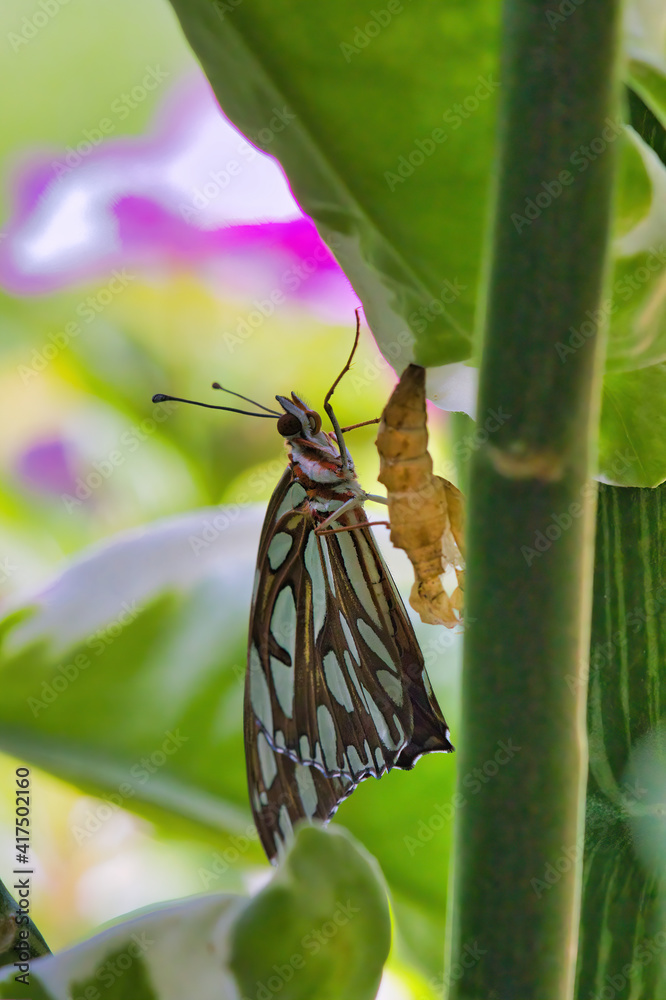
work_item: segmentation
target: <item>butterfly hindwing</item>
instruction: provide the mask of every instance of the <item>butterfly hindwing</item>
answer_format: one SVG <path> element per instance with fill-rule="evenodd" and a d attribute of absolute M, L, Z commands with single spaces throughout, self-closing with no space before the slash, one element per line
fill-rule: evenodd
<path fill-rule="evenodd" d="M 313 765 L 325 775 L 356 784 L 370 775 L 379 777 L 392 767 L 411 767 L 418 754 L 409 750 L 416 716 L 426 714 L 432 749 L 450 750 L 445 723 L 437 708 L 437 732 L 433 735 L 432 698 L 424 686 L 422 656 L 400 598 L 359 507 L 340 517 L 339 526 L 358 525 L 354 530 L 328 535 L 315 534 L 317 522 L 301 485 L 286 471 L 269 506 L 262 536 L 251 623 L 246 708 L 271 749 L 300 764 Z"/>

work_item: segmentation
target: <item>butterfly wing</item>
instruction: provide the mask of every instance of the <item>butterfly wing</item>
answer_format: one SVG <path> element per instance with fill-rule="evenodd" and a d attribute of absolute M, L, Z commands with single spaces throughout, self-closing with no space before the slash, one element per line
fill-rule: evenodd
<path fill-rule="evenodd" d="M 452 750 L 445 723 L 425 675 L 422 656 L 401 600 L 360 509 L 354 509 L 340 519 L 340 525 L 359 524 L 356 530 L 323 536 L 315 533 L 317 522 L 303 487 L 288 468 L 269 505 L 261 539 L 251 621 L 245 704 L 246 741 L 251 792 L 260 785 L 268 802 L 254 801 L 255 814 L 268 832 L 276 827 L 274 817 L 261 819 L 262 809 L 275 813 L 274 803 L 283 798 L 289 818 L 329 818 L 337 805 L 364 777 L 379 777 L 392 767 L 410 768 L 423 752 Z M 298 776 L 303 784 L 313 782 L 319 803 L 315 814 L 309 815 L 298 789 Z"/>
<path fill-rule="evenodd" d="M 316 820 L 325 823 L 333 816 L 339 805 L 353 790 L 353 783 L 343 778 L 325 776 L 318 768 L 297 763 L 287 755 L 272 749 L 262 731 L 258 729 L 252 714 L 245 714 L 245 733 L 248 781 L 254 821 L 267 856 L 273 863 L 277 860 L 283 848 L 290 842 L 294 826 L 299 822 Z"/>

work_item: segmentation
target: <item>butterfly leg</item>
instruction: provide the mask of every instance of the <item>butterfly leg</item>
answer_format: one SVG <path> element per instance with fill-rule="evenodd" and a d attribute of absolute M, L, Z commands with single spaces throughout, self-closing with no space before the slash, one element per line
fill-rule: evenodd
<path fill-rule="evenodd" d="M 365 497 L 360 497 L 354 496 L 345 502 L 319 525 L 315 530 L 315 534 L 321 534 L 323 529 L 325 529 L 336 520 L 351 510 L 360 506 L 364 503 Z"/>

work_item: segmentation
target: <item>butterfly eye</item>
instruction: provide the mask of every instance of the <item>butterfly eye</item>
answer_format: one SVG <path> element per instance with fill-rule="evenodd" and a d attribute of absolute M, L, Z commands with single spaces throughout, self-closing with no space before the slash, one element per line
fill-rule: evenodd
<path fill-rule="evenodd" d="M 284 413 L 279 418 L 277 422 L 277 429 L 280 434 L 285 437 L 289 437 L 299 433 L 302 429 L 300 421 L 295 415 L 288 413 Z"/>
<path fill-rule="evenodd" d="M 309 410 L 306 414 L 309 420 L 311 429 L 314 434 L 316 434 L 320 431 L 322 422 L 319 414 L 315 411 Z"/>

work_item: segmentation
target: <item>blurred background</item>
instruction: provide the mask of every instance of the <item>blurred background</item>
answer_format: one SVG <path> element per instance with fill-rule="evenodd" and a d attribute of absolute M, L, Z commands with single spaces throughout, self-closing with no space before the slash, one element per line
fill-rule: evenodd
<path fill-rule="evenodd" d="M 271 874 L 257 843 L 245 835 L 252 821 L 246 798 L 241 724 L 246 622 L 262 513 L 284 465 L 283 445 L 271 421 L 150 402 L 156 391 L 217 403 L 228 402 L 209 389 L 214 379 L 269 406 L 276 393 L 298 392 L 316 409 L 347 357 L 353 338 L 356 295 L 296 203 L 277 162 L 257 150 L 226 121 L 164 0 L 77 0 L 50 8 L 6 0 L 0 12 L 4 125 L 0 133 L 0 345 L 2 500 L 0 507 L 0 587 L 6 615 L 28 604 L 37 609 L 23 623 L 6 626 L 4 748 L 14 754 L 0 757 L 0 870 L 6 882 L 12 863 L 15 767 L 24 760 L 43 765 L 33 769 L 34 918 L 53 950 L 76 942 L 102 923 L 147 904 L 204 891 L 251 891 Z M 442 958 L 442 921 L 447 875 L 441 859 L 452 828 L 455 758 L 435 756 L 422 760 L 412 774 L 396 773 L 361 786 L 336 816 L 378 857 L 390 886 L 398 935 L 381 997 L 430 997 Z M 356 364 L 335 395 L 336 410 L 343 426 L 378 416 L 396 379 L 365 325 Z M 432 680 L 455 737 L 460 637 L 418 625 Z M 365 489 L 379 493 L 373 426 L 351 433 L 349 444 Z M 431 447 L 436 471 L 455 480 L 443 412 L 430 409 Z M 379 530 L 380 540 L 407 598 L 410 572 Z M 66 669 L 78 647 L 87 649 L 93 669 L 70 681 Z M 125 775 L 133 775 L 132 793 L 117 793 Z M 184 749 L 162 745 L 180 731 Z M 228 518 L 213 522 L 220 503 Z"/>

